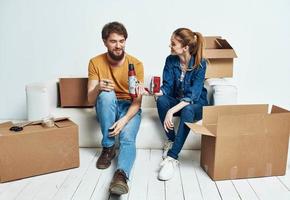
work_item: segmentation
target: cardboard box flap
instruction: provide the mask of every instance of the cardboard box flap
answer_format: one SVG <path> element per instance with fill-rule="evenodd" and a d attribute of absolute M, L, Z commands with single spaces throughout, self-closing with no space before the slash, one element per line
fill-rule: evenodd
<path fill-rule="evenodd" d="M 231 46 L 225 39 L 217 38 L 215 41 L 219 47 L 219 48 L 224 49 L 233 49 Z"/>
<path fill-rule="evenodd" d="M 64 120 L 56 122 L 55 121 L 55 126 L 59 128 L 64 128 L 65 127 L 72 126 L 72 124 L 75 124 L 73 122 L 67 119 L 68 120 Z"/>
<path fill-rule="evenodd" d="M 271 113 L 285 113 L 290 112 L 290 111 L 287 110 L 283 108 L 279 107 L 275 105 L 273 105 L 271 111 Z"/>
<path fill-rule="evenodd" d="M 194 133 L 204 135 L 215 137 L 216 137 L 216 135 L 210 131 L 205 127 L 201 125 L 199 125 L 195 123 L 185 123 Z"/>
<path fill-rule="evenodd" d="M 204 57 L 208 59 L 221 58 L 236 58 L 237 56 L 233 49 L 205 49 L 204 52 Z"/>
<path fill-rule="evenodd" d="M 205 49 L 212 49 L 216 48 L 216 39 L 221 39 L 221 36 L 207 36 L 203 37 L 205 38 Z"/>
<path fill-rule="evenodd" d="M 220 58 L 236 58 L 237 56 L 234 50 L 231 46 L 227 41 L 228 40 L 222 39 L 222 38 L 218 36 L 213 36 L 215 37 L 205 37 L 205 44 L 204 57 L 209 59 Z"/>
<path fill-rule="evenodd" d="M 255 104 L 251 105 L 229 105 L 209 106 L 204 106 L 203 109 L 203 125 L 207 127 L 208 125 L 217 124 L 218 124 L 218 117 L 225 115 L 231 115 L 250 114 L 267 114 L 268 112 L 268 105 L 266 104 Z"/>

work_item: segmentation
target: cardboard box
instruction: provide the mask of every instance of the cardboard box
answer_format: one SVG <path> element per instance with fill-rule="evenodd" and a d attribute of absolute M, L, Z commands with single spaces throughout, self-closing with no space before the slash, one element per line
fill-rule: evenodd
<path fill-rule="evenodd" d="M 63 107 L 85 107 L 85 108 L 94 106 L 93 104 L 89 104 L 87 100 L 87 90 L 88 78 L 60 78 L 59 84 L 60 102 L 60 106 Z"/>
<path fill-rule="evenodd" d="M 233 61 L 237 56 L 234 50 L 231 46 L 226 40 L 221 38 L 220 36 L 207 36 L 209 37 L 205 37 L 205 46 L 204 57 L 209 60 L 208 61 L 207 69 L 206 74 L 206 78 L 213 78 L 228 77 L 232 77 L 233 75 Z"/>
<path fill-rule="evenodd" d="M 201 166 L 213 180 L 220 180 L 244 178 L 271 176 L 280 176 L 285 174 L 286 168 L 290 128 L 290 112 L 277 106 L 273 106 L 271 112 L 268 114 L 268 105 L 227 105 L 223 106 L 210 106 L 204 107 L 202 125 L 187 123 L 191 130 L 196 133 L 202 134 L 201 151 L 201 158 L 200 162 Z"/>
<path fill-rule="evenodd" d="M 79 167 L 79 156 L 78 133 L 78 126 L 70 120 L 64 120 L 66 121 L 55 122 L 55 126 L 51 128 L 45 128 L 40 125 L 26 126 L 23 131 L 17 132 L 10 131 L 9 129 L 12 125 L 12 122 L 7 122 L 0 125 L 0 182 L 4 182 L 47 173 L 78 167 Z"/>

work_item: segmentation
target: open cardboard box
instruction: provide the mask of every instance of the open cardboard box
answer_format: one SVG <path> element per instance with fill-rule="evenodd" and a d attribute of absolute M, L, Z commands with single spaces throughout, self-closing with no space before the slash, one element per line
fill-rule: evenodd
<path fill-rule="evenodd" d="M 290 112 L 282 108 L 273 105 L 270 113 L 268 113 L 268 105 L 260 104 L 262 105 L 235 105 L 213 106 L 207 106 L 203 108 L 203 116 L 202 125 L 191 123 L 186 123 L 194 133 L 202 134 L 201 151 L 201 158 L 200 162 L 201 166 L 213 180 L 220 180 L 244 178 L 271 176 L 280 176 L 285 174 L 286 168 L 290 128 Z"/>
<path fill-rule="evenodd" d="M 228 77 L 232 77 L 233 75 L 233 61 L 237 56 L 234 50 L 231 46 L 227 41 L 228 40 L 223 39 L 219 36 L 208 36 L 206 37 L 205 38 L 205 45 L 204 56 L 208 61 L 206 73 L 206 78 L 215 78 Z"/>
<path fill-rule="evenodd" d="M 25 126 L 22 132 L 14 132 L 9 130 L 13 124 L 10 122 L 0 124 L 0 182 L 4 182 L 42 174 L 72 168 L 79 167 L 79 156 L 78 133 L 78 126 L 70 120 L 65 120 L 63 121 L 55 122 L 55 126 L 50 128 L 45 128 L 40 125 Z"/>

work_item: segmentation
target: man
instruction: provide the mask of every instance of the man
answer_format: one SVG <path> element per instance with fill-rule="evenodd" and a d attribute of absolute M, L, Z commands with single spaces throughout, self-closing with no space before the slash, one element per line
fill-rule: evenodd
<path fill-rule="evenodd" d="M 102 37 L 104 44 L 107 48 L 107 52 L 99 55 L 90 60 L 88 70 L 89 75 L 88 88 L 88 101 L 95 104 L 98 122 L 99 121 L 103 137 L 102 142 L 103 149 L 101 154 L 97 161 L 96 166 L 99 169 L 105 169 L 109 167 L 116 154 L 115 147 L 115 137 L 119 135 L 119 154 L 117 162 L 117 167 L 109 188 L 110 193 L 121 195 L 127 193 L 129 189 L 127 183 L 136 155 L 136 149 L 135 142 L 141 119 L 141 108 L 142 95 L 137 91 L 138 96 L 132 100 L 128 91 L 128 67 L 129 63 L 134 65 L 136 73 L 136 77 L 139 82 L 143 83 L 144 79 L 144 75 L 143 64 L 135 58 L 125 53 L 125 47 L 127 36 L 126 28 L 120 22 L 112 22 L 104 25 L 102 32 Z"/>

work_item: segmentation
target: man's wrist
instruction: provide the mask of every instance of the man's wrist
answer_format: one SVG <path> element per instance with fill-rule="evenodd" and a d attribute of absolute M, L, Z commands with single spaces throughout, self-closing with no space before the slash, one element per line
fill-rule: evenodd
<path fill-rule="evenodd" d="M 129 121 L 129 117 L 126 115 L 122 118 L 124 118 L 127 123 Z"/>

